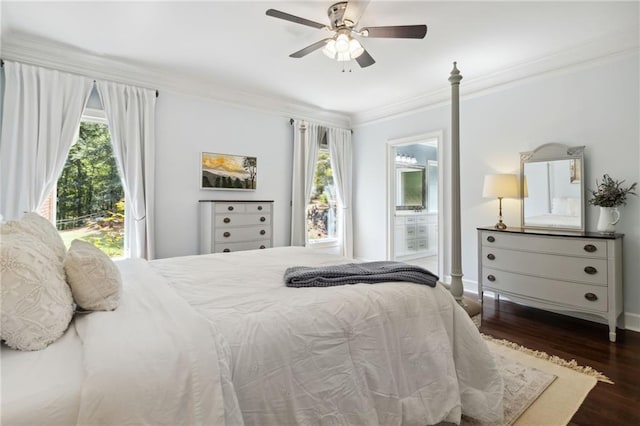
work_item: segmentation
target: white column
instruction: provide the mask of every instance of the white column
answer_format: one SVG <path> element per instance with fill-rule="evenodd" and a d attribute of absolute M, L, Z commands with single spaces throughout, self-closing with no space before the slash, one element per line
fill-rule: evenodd
<path fill-rule="evenodd" d="M 451 84 L 452 94 L 451 125 L 451 195 L 452 217 L 452 241 L 451 276 L 450 291 L 458 303 L 462 304 L 463 295 L 464 289 L 462 281 L 461 252 L 461 224 L 460 185 L 459 124 L 459 87 L 462 77 L 454 61 L 453 68 L 448 79 Z"/>

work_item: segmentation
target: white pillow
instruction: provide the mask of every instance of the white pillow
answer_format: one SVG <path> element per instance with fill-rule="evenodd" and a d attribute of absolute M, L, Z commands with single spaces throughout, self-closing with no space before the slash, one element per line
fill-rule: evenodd
<path fill-rule="evenodd" d="M 66 253 L 66 249 L 62 238 L 53 224 L 43 217 L 38 214 L 33 212 L 28 212 L 21 219 L 10 221 L 2 225 L 2 234 L 18 232 L 23 232 L 31 235 L 37 238 L 52 250 L 60 262 L 63 262 Z"/>
<path fill-rule="evenodd" d="M 21 350 L 41 350 L 62 336 L 72 319 L 74 308 L 71 292 L 65 280 L 62 264 L 50 248 L 39 239 L 27 232 L 18 232 L 14 229 L 9 233 L 2 232 L 0 248 L 1 311 L 0 328 L 0 336 L 10 347 Z M 3 223 L 2 228 L 8 225 Z"/>
<path fill-rule="evenodd" d="M 78 306 L 86 310 L 96 311 L 100 310 L 105 311 L 117 308 L 122 288 L 122 282 L 119 270 L 113 261 L 103 252 L 90 243 L 75 239 L 72 243 L 64 261 L 64 269 L 75 300 Z"/>

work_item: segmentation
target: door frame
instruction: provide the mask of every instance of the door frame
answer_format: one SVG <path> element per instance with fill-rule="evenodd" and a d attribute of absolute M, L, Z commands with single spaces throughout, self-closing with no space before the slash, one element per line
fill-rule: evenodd
<path fill-rule="evenodd" d="M 435 140 L 438 154 L 438 270 L 437 274 L 443 279 L 449 265 L 450 255 L 446 237 L 450 232 L 450 220 L 448 220 L 451 204 L 451 196 L 444 196 L 450 185 L 443 171 L 450 170 L 450 164 L 446 161 L 451 157 L 445 150 L 443 129 L 429 132 L 401 138 L 389 139 L 386 144 L 387 170 L 386 188 L 387 198 L 387 239 L 386 256 L 387 260 L 395 260 L 395 222 L 396 178 L 395 168 L 396 164 L 396 148 L 403 146 L 417 144 Z"/>

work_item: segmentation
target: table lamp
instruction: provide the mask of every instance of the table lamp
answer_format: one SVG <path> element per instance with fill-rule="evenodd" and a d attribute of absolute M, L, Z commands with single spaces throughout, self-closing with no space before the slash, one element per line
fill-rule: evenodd
<path fill-rule="evenodd" d="M 488 198 L 498 198 L 499 202 L 499 219 L 495 226 L 496 229 L 505 230 L 507 226 L 502 219 L 502 198 L 517 198 L 519 193 L 517 175 L 513 174 L 493 174 L 491 175 L 486 175 L 484 179 L 483 193 L 483 197 Z"/>

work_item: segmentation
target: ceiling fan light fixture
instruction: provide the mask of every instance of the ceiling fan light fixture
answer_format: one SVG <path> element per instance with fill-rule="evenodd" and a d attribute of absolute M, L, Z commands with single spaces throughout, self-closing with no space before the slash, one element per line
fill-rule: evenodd
<path fill-rule="evenodd" d="M 335 50 L 339 53 L 344 53 L 349 52 L 350 48 L 350 38 L 347 34 L 343 33 L 340 33 L 335 39 Z"/>
<path fill-rule="evenodd" d="M 337 55 L 336 59 L 339 63 L 340 62 L 350 61 L 352 58 L 349 52 L 348 51 L 346 52 L 338 52 Z"/>
<path fill-rule="evenodd" d="M 356 39 L 352 38 L 349 43 L 349 52 L 352 59 L 354 59 L 360 56 L 364 52 L 364 48 L 361 45 Z"/>
<path fill-rule="evenodd" d="M 337 53 L 335 45 L 336 43 L 334 39 L 331 39 L 326 43 L 324 49 L 323 47 L 322 51 L 328 58 L 335 59 Z"/>

